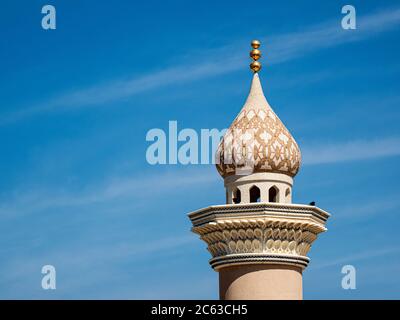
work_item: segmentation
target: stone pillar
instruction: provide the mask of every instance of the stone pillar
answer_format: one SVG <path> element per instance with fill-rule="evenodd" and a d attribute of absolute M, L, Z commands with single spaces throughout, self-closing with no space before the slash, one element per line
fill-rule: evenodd
<path fill-rule="evenodd" d="M 223 268 L 219 271 L 219 288 L 221 300 L 302 300 L 302 271 L 299 267 L 283 265 L 254 264 L 254 265 L 235 266 Z"/>

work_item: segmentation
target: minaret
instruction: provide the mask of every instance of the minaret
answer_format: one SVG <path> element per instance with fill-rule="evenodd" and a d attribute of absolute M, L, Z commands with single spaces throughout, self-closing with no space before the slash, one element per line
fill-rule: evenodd
<path fill-rule="evenodd" d="M 327 212 L 315 206 L 292 203 L 292 194 L 293 178 L 300 168 L 301 156 L 300 150 L 293 137 L 272 109 L 264 95 L 258 73 L 262 67 L 258 60 L 261 56 L 259 41 L 253 40 L 250 56 L 253 60 L 250 67 L 254 74 L 249 95 L 242 109 L 229 128 L 220 143 L 216 154 L 217 170 L 224 180 L 226 192 L 226 204 L 207 207 L 188 214 L 193 226 L 192 231 L 205 241 L 212 256 L 209 262 L 212 268 L 219 273 L 219 287 L 220 299 L 302 299 L 302 273 L 309 263 L 307 253 L 319 233 L 326 231 L 325 224 L 329 216 Z"/>

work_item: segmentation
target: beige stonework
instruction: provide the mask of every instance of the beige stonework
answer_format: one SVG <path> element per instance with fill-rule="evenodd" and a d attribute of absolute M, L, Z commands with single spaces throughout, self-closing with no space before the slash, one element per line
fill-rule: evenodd
<path fill-rule="evenodd" d="M 269 203 L 249 203 L 240 204 L 213 206 L 193 212 L 189 216 L 193 224 L 192 231 L 198 234 L 208 246 L 208 250 L 212 256 L 210 263 L 213 268 L 218 270 L 224 267 L 233 265 L 266 263 L 273 264 L 282 264 L 304 268 L 308 265 L 308 259 L 307 254 L 318 234 L 326 230 L 324 226 L 329 214 L 322 210 L 313 206 L 291 204 Z"/>
<path fill-rule="evenodd" d="M 243 203 L 250 203 L 250 188 L 255 185 L 260 188 L 260 202 L 272 202 L 269 198 L 268 191 L 271 187 L 275 187 L 278 191 L 278 203 L 292 203 L 292 192 L 293 178 L 285 174 L 268 172 L 261 172 L 259 173 L 254 173 L 250 175 L 233 175 L 227 176 L 224 180 L 224 184 L 227 194 L 227 204 L 233 204 L 234 191 L 238 189 L 241 191 L 242 199 Z"/>
<path fill-rule="evenodd" d="M 272 265 L 264 264 L 262 265 L 249 265 L 229 267 L 223 269 L 219 271 L 220 295 L 220 299 L 225 300 L 302 300 L 302 272 L 301 268 L 284 265 Z M 269 287 L 274 290 L 268 290 Z"/>

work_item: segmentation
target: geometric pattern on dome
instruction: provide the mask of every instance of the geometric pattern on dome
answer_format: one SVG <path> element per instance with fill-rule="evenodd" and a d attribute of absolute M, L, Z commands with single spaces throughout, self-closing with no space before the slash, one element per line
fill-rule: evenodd
<path fill-rule="evenodd" d="M 225 177 L 232 175 L 237 174 L 237 170 L 250 163 L 251 169 L 251 173 L 260 172 L 272 172 L 283 173 L 293 177 L 298 171 L 300 167 L 301 157 L 300 150 L 296 142 L 290 133 L 269 105 L 263 94 L 257 73 L 253 79 L 252 85 L 249 96 L 242 110 L 233 122 L 221 141 L 216 152 L 216 167 L 221 176 Z"/>

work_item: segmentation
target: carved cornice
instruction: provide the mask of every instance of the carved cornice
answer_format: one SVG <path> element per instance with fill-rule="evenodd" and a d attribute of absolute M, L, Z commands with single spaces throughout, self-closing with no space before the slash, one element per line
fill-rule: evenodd
<path fill-rule="evenodd" d="M 294 204 L 270 203 L 261 203 L 233 204 L 210 206 L 193 212 L 188 215 L 194 226 L 197 226 L 217 218 L 228 217 L 232 219 L 236 218 L 240 218 L 253 216 L 258 217 L 263 214 L 269 216 L 273 215 L 281 217 L 293 217 L 297 219 L 312 217 L 321 223 L 325 223 L 330 215 L 325 211 L 315 206 Z"/>
<path fill-rule="evenodd" d="M 329 217 L 328 213 L 314 206 L 268 203 L 214 206 L 199 210 L 188 215 L 193 223 L 192 231 L 199 235 L 201 239 L 207 243 L 208 249 L 212 256 L 210 262 L 211 266 L 217 270 L 230 265 L 264 263 L 294 265 L 304 269 L 307 265 L 309 260 L 306 256 L 318 234 L 325 231 L 325 221 Z"/>

